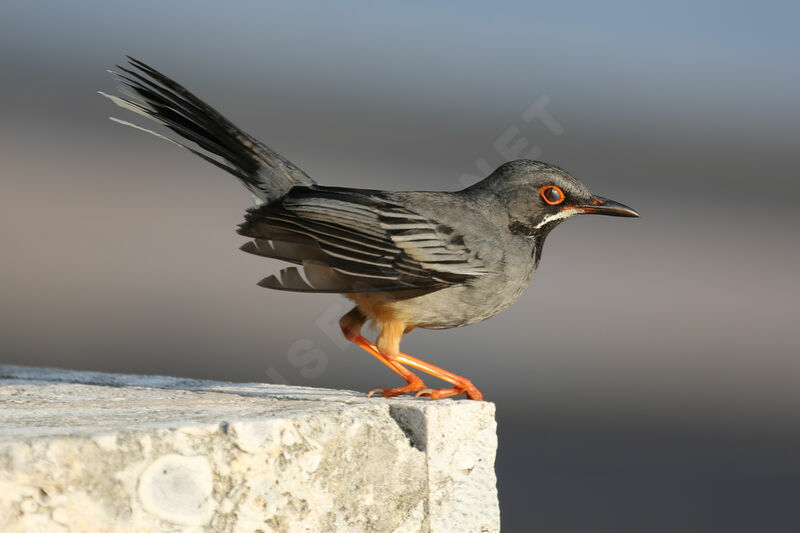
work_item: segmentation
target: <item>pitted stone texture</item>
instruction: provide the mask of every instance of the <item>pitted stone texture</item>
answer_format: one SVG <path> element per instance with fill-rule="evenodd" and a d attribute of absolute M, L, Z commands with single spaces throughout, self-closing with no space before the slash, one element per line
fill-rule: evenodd
<path fill-rule="evenodd" d="M 0 532 L 158 531 L 205 532 L 402 532 L 499 531 L 499 515 L 493 467 L 496 445 L 494 406 L 487 402 L 366 398 L 360 393 L 273 385 L 225 383 L 153 376 L 133 376 L 0 366 Z"/>

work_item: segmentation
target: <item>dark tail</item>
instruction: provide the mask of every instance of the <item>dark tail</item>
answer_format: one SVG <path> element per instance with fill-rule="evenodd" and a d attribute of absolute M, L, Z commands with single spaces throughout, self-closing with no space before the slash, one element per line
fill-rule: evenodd
<path fill-rule="evenodd" d="M 100 93 L 121 107 L 137 113 L 165 126 L 183 138 L 196 144 L 198 149 L 132 123 L 111 117 L 113 121 L 150 133 L 188 150 L 237 177 L 251 192 L 259 203 L 267 203 L 284 196 L 294 185 L 311 185 L 315 183 L 308 175 L 295 165 L 239 129 L 213 109 L 176 82 L 142 62 L 128 56 L 129 65 L 125 67 L 116 65 L 120 72 L 109 71 L 117 77 L 124 87 L 120 89 L 121 97 Z"/>

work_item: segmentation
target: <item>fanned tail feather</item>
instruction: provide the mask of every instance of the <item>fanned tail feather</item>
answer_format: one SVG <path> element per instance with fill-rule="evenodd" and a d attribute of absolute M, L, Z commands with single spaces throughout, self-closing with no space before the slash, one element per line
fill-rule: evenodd
<path fill-rule="evenodd" d="M 195 144 L 198 148 L 127 121 L 111 117 L 115 122 L 147 132 L 183 148 L 237 177 L 261 203 L 268 203 L 282 197 L 295 185 L 311 185 L 315 183 L 309 176 L 295 165 L 239 129 L 217 112 L 182 86 L 141 61 L 128 57 L 129 67 L 117 65 L 118 72 L 111 71 L 123 85 L 119 96 L 100 93 L 118 106 L 145 117 L 169 129 L 184 139 Z"/>

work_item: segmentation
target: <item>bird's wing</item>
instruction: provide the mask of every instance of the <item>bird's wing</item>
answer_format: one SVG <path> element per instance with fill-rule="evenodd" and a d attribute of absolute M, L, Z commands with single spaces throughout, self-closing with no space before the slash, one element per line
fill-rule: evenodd
<path fill-rule="evenodd" d="M 311 292 L 362 292 L 410 290 L 425 293 L 460 283 L 489 273 L 478 255 L 466 246 L 463 237 L 452 228 L 413 211 L 379 192 L 314 186 L 294 188 L 282 201 L 250 209 L 238 233 L 255 239 L 241 247 L 246 252 L 300 264 L 302 268 L 290 267 L 261 281 L 258 285 L 275 289 Z"/>
<path fill-rule="evenodd" d="M 291 162 L 239 129 L 215 110 L 175 81 L 139 60 L 129 57 L 129 66 L 117 66 L 118 72 L 111 71 L 124 86 L 119 96 L 100 93 L 121 107 L 132 111 L 168 128 L 183 138 L 196 144 L 199 150 L 188 145 L 132 123 L 113 118 L 112 120 L 152 134 L 184 148 L 237 177 L 251 192 L 259 203 L 267 203 L 281 197 L 295 185 L 311 185 L 315 183 L 308 175 Z"/>

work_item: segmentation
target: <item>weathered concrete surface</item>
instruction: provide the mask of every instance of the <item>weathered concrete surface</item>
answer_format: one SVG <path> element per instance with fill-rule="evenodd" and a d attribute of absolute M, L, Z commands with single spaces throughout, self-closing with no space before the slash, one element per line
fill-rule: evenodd
<path fill-rule="evenodd" d="M 180 531 L 267 532 L 410 532 L 499 531 L 499 514 L 493 465 L 497 443 L 493 404 L 461 400 L 368 399 L 361 393 L 271 385 L 224 383 L 152 376 L 137 376 L 0 366 L 0 532 Z"/>

